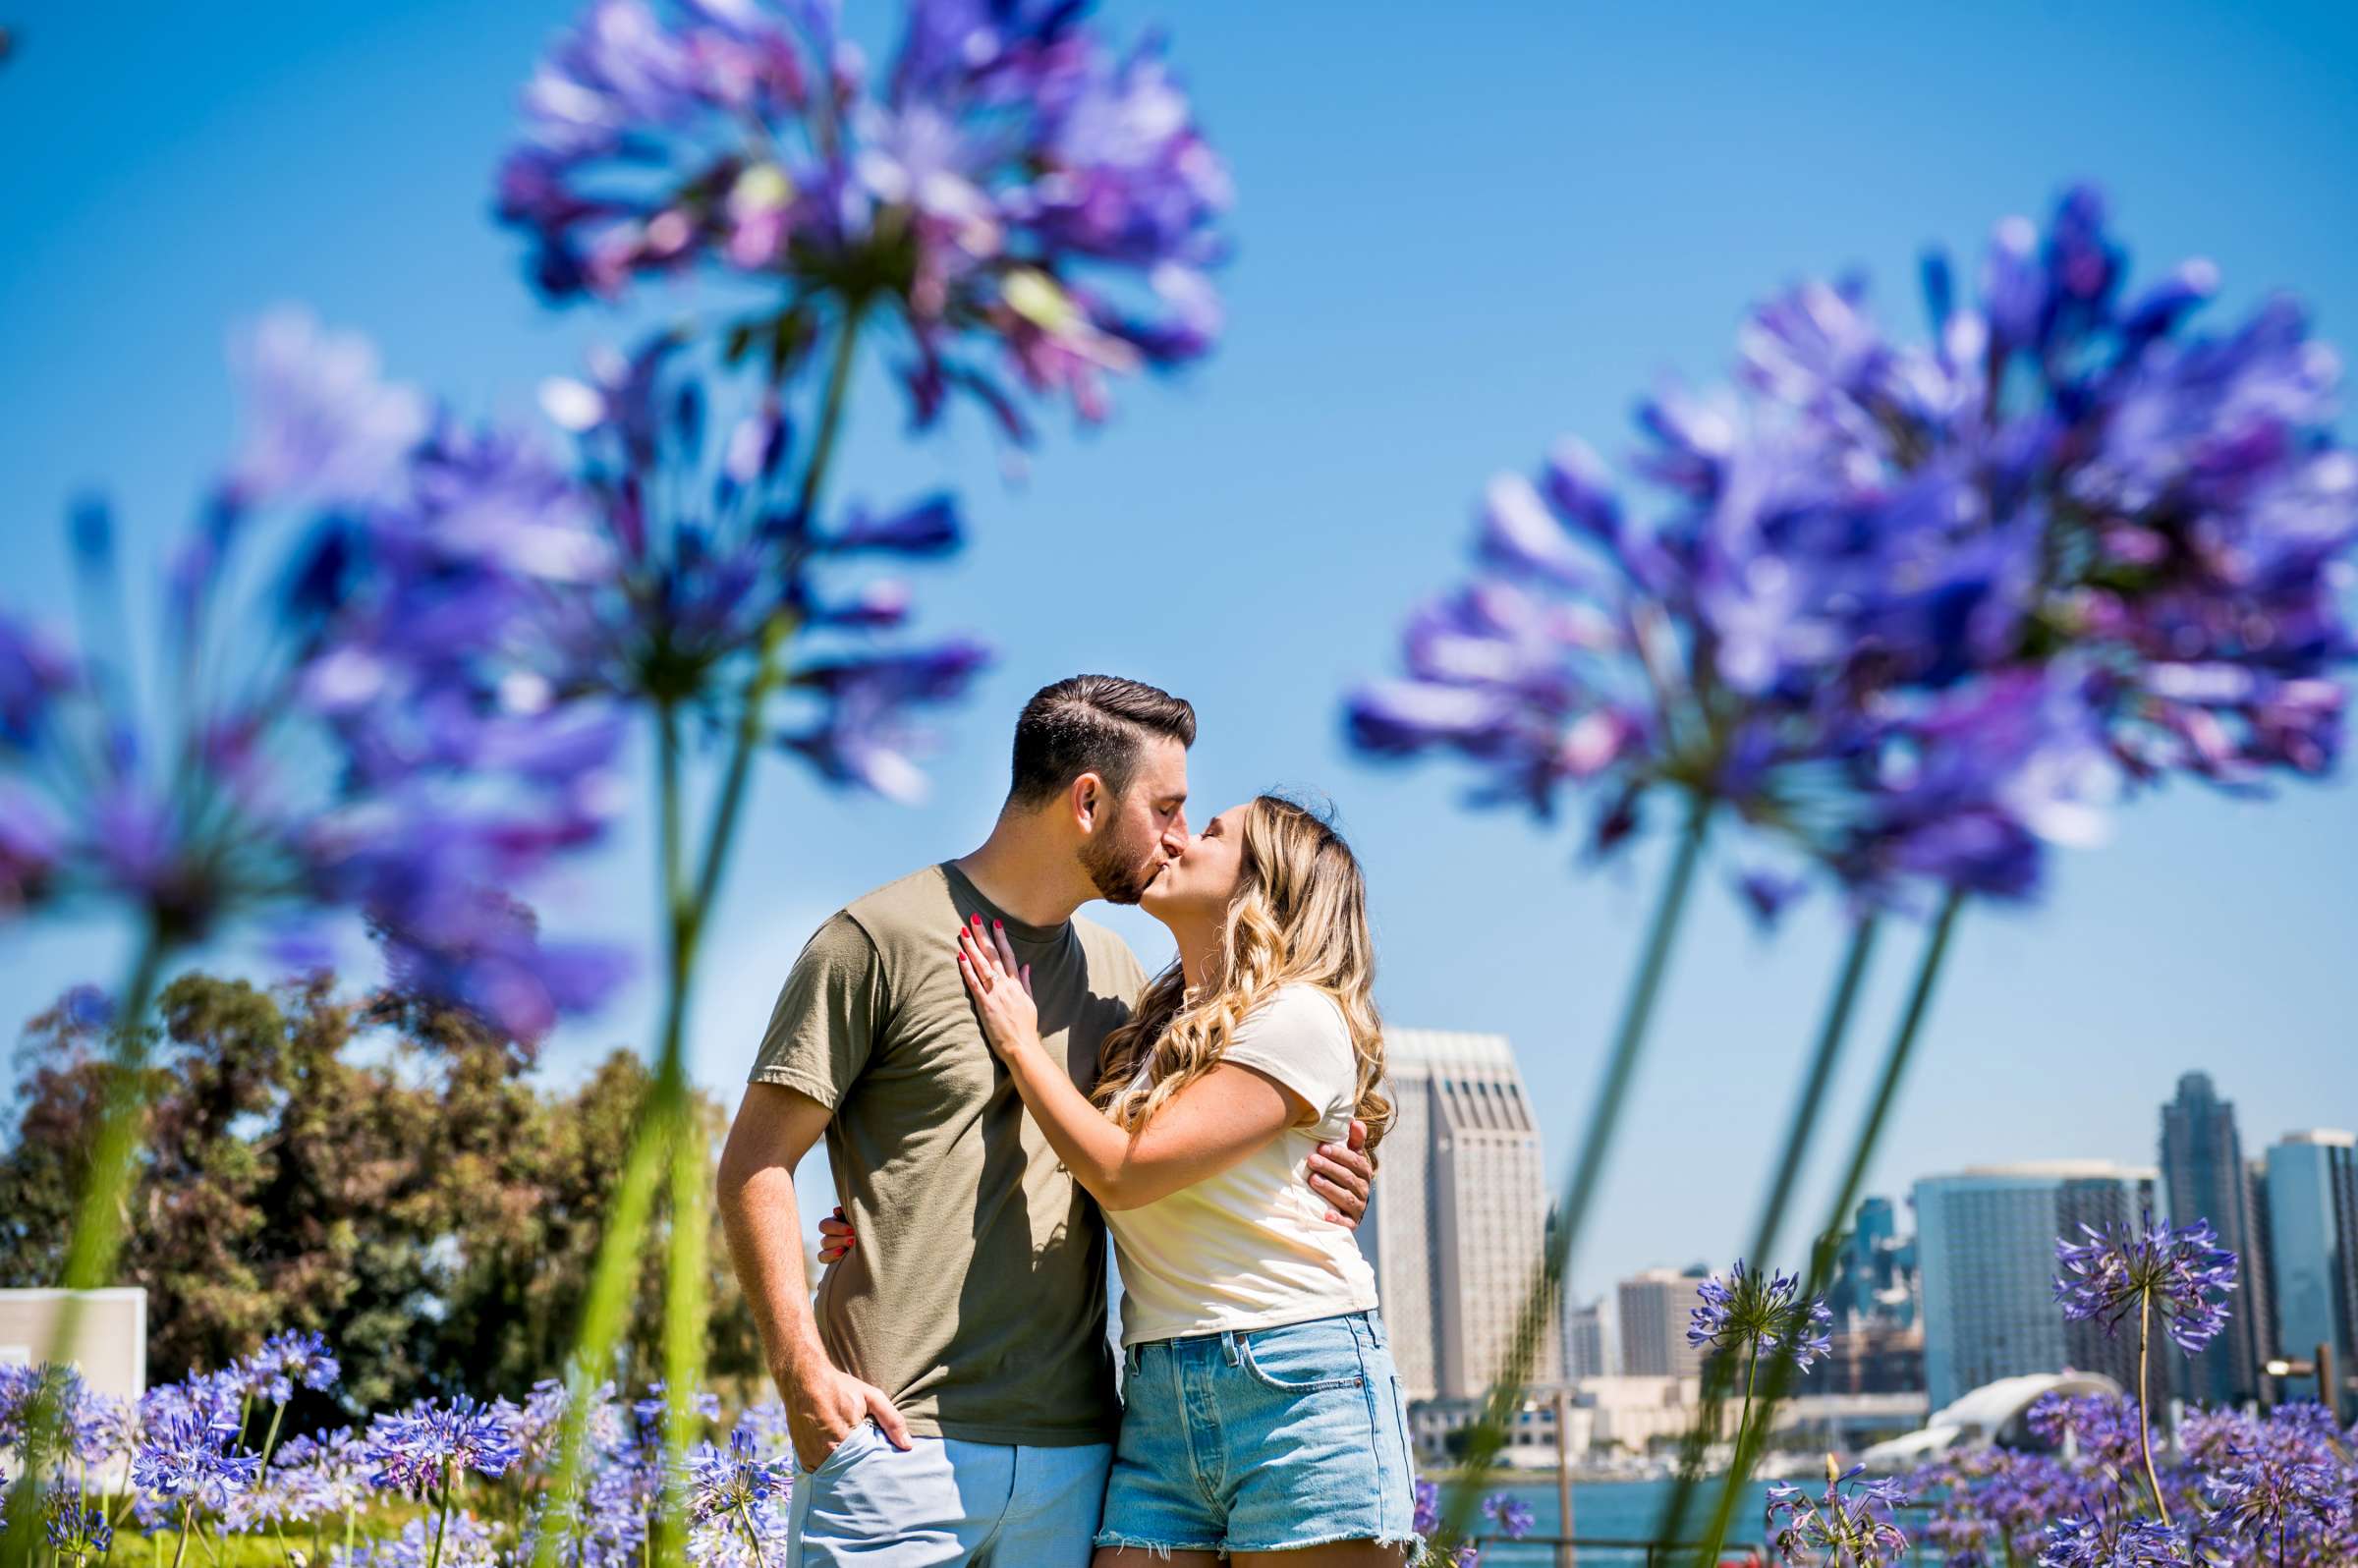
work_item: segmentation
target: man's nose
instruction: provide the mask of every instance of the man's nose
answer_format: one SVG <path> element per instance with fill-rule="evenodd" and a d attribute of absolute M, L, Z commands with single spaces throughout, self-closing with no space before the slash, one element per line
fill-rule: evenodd
<path fill-rule="evenodd" d="M 1189 831 L 1183 810 L 1175 813 L 1163 836 L 1162 847 L 1168 859 L 1175 860 L 1186 852 L 1192 837 Z"/>

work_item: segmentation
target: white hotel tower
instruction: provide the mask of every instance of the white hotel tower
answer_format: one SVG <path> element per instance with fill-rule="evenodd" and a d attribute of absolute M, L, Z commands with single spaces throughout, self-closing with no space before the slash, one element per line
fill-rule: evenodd
<path fill-rule="evenodd" d="M 1410 1401 L 1481 1398 L 1495 1374 L 1542 1259 L 1549 1207 L 1540 1139 L 1509 1042 L 1501 1036 L 1387 1029 L 1384 1053 L 1396 1119 L 1377 1151 L 1380 1167 L 1361 1241 L 1376 1271 L 1391 1347 Z M 1544 1384 L 1560 1379 L 1562 1334 L 1553 1322 L 1544 1334 L 1531 1381 Z"/>

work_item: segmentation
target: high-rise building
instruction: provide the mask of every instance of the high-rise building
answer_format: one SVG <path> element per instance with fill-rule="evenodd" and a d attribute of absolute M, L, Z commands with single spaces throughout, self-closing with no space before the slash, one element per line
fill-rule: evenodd
<path fill-rule="evenodd" d="M 1549 1206 L 1540 1138 L 1510 1044 L 1501 1036 L 1392 1029 L 1385 1037 L 1388 1089 L 1397 1110 L 1394 1125 L 1380 1148 L 1383 1167 L 1359 1235 L 1376 1270 L 1392 1350 L 1409 1399 L 1472 1399 L 1487 1392 L 1501 1364 L 1542 1260 Z M 1561 1380 L 1562 1334 L 1552 1323 L 1538 1347 L 1533 1382 Z"/>
<path fill-rule="evenodd" d="M 1853 1228 L 1842 1239 L 1834 1260 L 1834 1270 L 1825 1300 L 1837 1326 L 1909 1326 L 1917 1316 L 1918 1270 L 1915 1239 L 1899 1236 L 1894 1206 L 1888 1198 L 1869 1197 L 1861 1201 Z"/>
<path fill-rule="evenodd" d="M 1686 1333 L 1699 1299 L 1698 1286 L 1710 1271 L 1698 1265 L 1683 1272 L 1662 1268 L 1649 1269 L 1619 1283 L 1616 1290 L 1620 1335 L 1621 1372 L 1625 1376 L 1691 1377 L 1699 1375 L 1704 1360 L 1703 1348 L 1689 1344 Z"/>
<path fill-rule="evenodd" d="M 1569 1306 L 1565 1314 L 1565 1375 L 1568 1380 L 1613 1375 L 1617 1371 L 1604 1298 L 1600 1298 L 1583 1305 Z"/>
<path fill-rule="evenodd" d="M 2285 1356 L 2306 1360 L 2317 1345 L 2330 1345 L 2340 1368 L 2348 1368 L 2358 1320 L 2358 1138 L 2347 1132 L 2317 1130 L 2288 1134 L 2267 1152 L 2267 1206 L 2278 1341 Z M 2287 1391 L 2316 1397 L 2315 1379 L 2291 1381 Z"/>
<path fill-rule="evenodd" d="M 2219 1243 L 2240 1260 L 2239 1289 L 2224 1330 L 2196 1359 L 2175 1366 L 2181 1392 L 2190 1400 L 2223 1408 L 2259 1398 L 2272 1319 L 2270 1282 L 2255 1265 L 2253 1196 L 2232 1102 L 2218 1098 L 2209 1075 L 2192 1071 L 2179 1078 L 2175 1096 L 2161 1111 L 2160 1160 L 2171 1223 L 2183 1226 L 2205 1218 L 2217 1233 Z"/>
<path fill-rule="evenodd" d="M 2058 1161 L 1969 1169 L 1961 1174 L 1924 1178 L 1914 1188 L 1927 1384 L 1931 1406 L 1937 1410 L 1972 1389 L 2003 1376 L 2090 1365 L 2073 1352 L 2104 1362 L 2107 1354 L 2068 1327 L 2052 1293 L 2055 1240 L 2082 1219 L 2098 1225 L 2153 1207 L 2157 1173 L 2099 1161 Z"/>

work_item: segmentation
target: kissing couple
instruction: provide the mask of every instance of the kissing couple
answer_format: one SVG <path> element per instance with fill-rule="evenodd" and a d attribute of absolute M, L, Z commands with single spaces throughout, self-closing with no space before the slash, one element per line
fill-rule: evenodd
<path fill-rule="evenodd" d="M 1319 814 L 1273 794 L 1229 807 L 1189 832 L 1187 763 L 1197 720 L 1188 702 L 1138 681 L 1087 674 L 1039 690 L 1017 719 L 1009 794 L 984 844 L 854 900 L 818 928 L 786 976 L 721 1157 L 717 1195 L 732 1256 L 785 1407 L 796 1461 L 787 1568 L 974 1564 L 988 1568 L 1208 1567 L 1224 1559 L 1304 1568 L 1400 1568 L 1417 1549 L 1404 1399 L 1355 1228 L 1367 1209 L 1373 1148 L 1389 1122 L 1363 875 L 1351 849 Z M 823 1136 L 839 1201 L 814 1297 L 807 1273 L 795 1173 Z M 1120 937 L 1075 913 L 1094 898 L 1139 906 L 1169 927 L 1178 956 L 1151 978 Z M 1119 1380 L 1106 1332 L 1105 1236 L 1110 1230 L 1122 1284 Z"/>

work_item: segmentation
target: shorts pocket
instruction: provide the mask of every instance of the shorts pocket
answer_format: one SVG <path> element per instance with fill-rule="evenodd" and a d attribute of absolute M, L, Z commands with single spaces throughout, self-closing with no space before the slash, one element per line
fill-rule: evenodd
<path fill-rule="evenodd" d="M 1366 1371 L 1355 1334 L 1344 1319 L 1322 1319 L 1239 1335 L 1241 1366 L 1254 1380 L 1272 1390 L 1289 1395 L 1365 1386 Z"/>
<path fill-rule="evenodd" d="M 815 1477 L 837 1468 L 854 1456 L 856 1449 L 865 1445 L 863 1439 L 879 1431 L 872 1418 L 867 1418 L 855 1426 L 814 1469 L 804 1469 L 798 1455 L 795 1462 L 796 1473 L 808 1477 Z"/>

